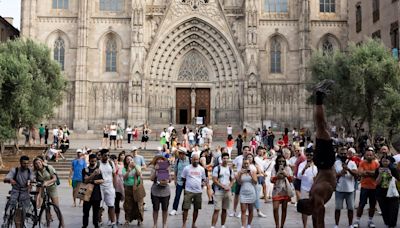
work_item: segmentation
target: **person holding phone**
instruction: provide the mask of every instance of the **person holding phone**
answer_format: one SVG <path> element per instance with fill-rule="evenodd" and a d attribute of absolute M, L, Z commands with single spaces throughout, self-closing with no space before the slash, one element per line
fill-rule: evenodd
<path fill-rule="evenodd" d="M 253 206 L 256 201 L 256 196 L 257 198 L 255 186 L 257 183 L 257 170 L 251 169 L 250 165 L 250 161 L 246 158 L 243 162 L 242 169 L 238 173 L 237 180 L 241 186 L 239 195 L 241 207 L 241 216 L 242 228 L 250 228 L 253 218 Z M 246 216 L 246 210 L 248 210 L 248 216 Z"/>

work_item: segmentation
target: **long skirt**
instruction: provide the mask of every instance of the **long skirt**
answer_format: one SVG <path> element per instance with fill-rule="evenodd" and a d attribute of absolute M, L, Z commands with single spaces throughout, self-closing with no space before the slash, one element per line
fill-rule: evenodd
<path fill-rule="evenodd" d="M 139 203 L 134 200 L 133 193 L 133 187 L 131 186 L 124 186 L 125 192 L 125 199 L 123 205 L 123 206 L 125 213 L 125 221 L 128 222 L 132 222 L 133 220 L 137 220 L 141 222 L 143 221 L 144 209 L 144 203 L 142 198 Z"/>

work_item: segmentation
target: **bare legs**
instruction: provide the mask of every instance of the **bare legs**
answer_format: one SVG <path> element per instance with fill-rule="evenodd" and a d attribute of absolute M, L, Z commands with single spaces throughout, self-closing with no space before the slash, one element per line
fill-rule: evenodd
<path fill-rule="evenodd" d="M 182 228 L 186 228 L 186 224 L 188 215 L 188 209 L 184 209 L 183 212 L 183 224 Z M 198 214 L 198 210 L 194 209 L 193 214 L 193 221 L 192 228 L 196 228 L 195 224 L 197 220 Z"/>
<path fill-rule="evenodd" d="M 242 213 L 241 217 L 242 227 L 244 227 L 252 224 L 253 216 L 253 204 L 251 204 L 241 203 L 241 213 Z M 248 210 L 248 216 L 246 216 L 246 210 Z M 247 220 L 247 225 L 246 222 L 246 218 Z"/>

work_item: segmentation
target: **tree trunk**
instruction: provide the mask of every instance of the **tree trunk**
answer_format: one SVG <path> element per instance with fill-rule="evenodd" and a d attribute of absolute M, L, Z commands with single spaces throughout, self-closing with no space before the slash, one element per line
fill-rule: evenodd
<path fill-rule="evenodd" d="M 3 155 L 5 150 L 5 146 L 4 141 L 0 141 L 0 169 L 3 169 L 4 168 L 4 164 L 2 159 L 2 155 Z"/>
<path fill-rule="evenodd" d="M 16 131 L 14 141 L 14 152 L 16 153 L 20 152 L 19 145 L 19 128 L 17 128 Z"/>

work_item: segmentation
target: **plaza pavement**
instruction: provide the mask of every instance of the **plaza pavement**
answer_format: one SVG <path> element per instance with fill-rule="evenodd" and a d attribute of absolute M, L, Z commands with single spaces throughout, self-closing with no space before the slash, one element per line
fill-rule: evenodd
<path fill-rule="evenodd" d="M 65 222 L 67 228 L 81 227 L 82 223 L 82 207 L 72 207 L 72 196 L 71 189 L 66 180 L 62 180 L 61 184 L 58 188 L 58 193 L 60 197 L 60 206 Z M 262 207 L 261 211 L 268 217 L 260 218 L 256 216 L 256 210 L 252 228 L 263 228 L 276 227 L 273 219 L 272 202 L 266 203 L 261 202 Z M 208 200 L 206 195 L 206 191 L 203 191 L 203 208 L 199 213 L 197 224 L 197 228 L 206 228 L 211 226 L 211 219 L 213 211 L 213 205 L 208 205 Z M 288 204 L 287 217 L 285 227 L 289 227 L 298 228 L 302 227 L 301 215 L 297 212 L 293 204 Z M 145 187 L 147 191 L 147 195 L 145 199 L 147 210 L 144 215 L 144 222 L 141 227 L 147 228 L 153 226 L 152 217 L 152 211 L 150 195 L 151 182 L 146 180 Z M 81 148 L 88 145 L 89 148 L 96 149 L 100 147 L 100 140 L 78 140 L 76 139 L 71 141 L 71 148 Z M 327 228 L 333 227 L 334 223 L 334 195 L 326 206 L 326 213 L 325 220 Z M 0 183 L 0 214 L 3 214 L 6 196 L 10 187 L 8 184 Z M 168 228 L 177 228 L 182 226 L 182 217 L 180 209 L 178 215 L 168 217 Z M 227 217 L 226 228 L 240 228 L 241 224 L 240 219 Z M 341 218 L 340 227 L 348 227 L 347 222 L 347 212 L 343 210 L 341 214 Z M 375 214 L 374 221 L 378 228 L 384 228 L 382 216 Z M 171 210 L 176 188 L 171 184 L 171 196 L 170 200 L 169 211 Z M 367 213 L 367 209 L 365 209 L 364 214 L 362 218 L 361 227 L 366 227 L 368 218 Z M 159 143 L 154 141 L 148 144 L 147 149 L 156 149 Z M 188 227 L 191 227 L 191 212 L 189 210 Z M 125 142 L 123 146 L 126 149 L 133 147 Z M 160 210 L 158 222 L 161 228 L 161 212 Z M 311 216 L 308 222 L 308 227 L 312 227 Z M 221 142 L 215 142 L 214 145 L 225 145 Z M 121 220 L 123 221 L 124 215 L 123 210 L 121 212 Z M 135 222 L 129 227 L 138 227 Z M 220 217 L 216 226 L 220 228 Z M 356 205 L 358 205 L 358 194 L 357 196 Z M 140 146 L 137 142 L 133 145 Z M 182 195 L 181 202 L 184 199 Z M 90 220 L 91 223 L 91 215 Z"/>

